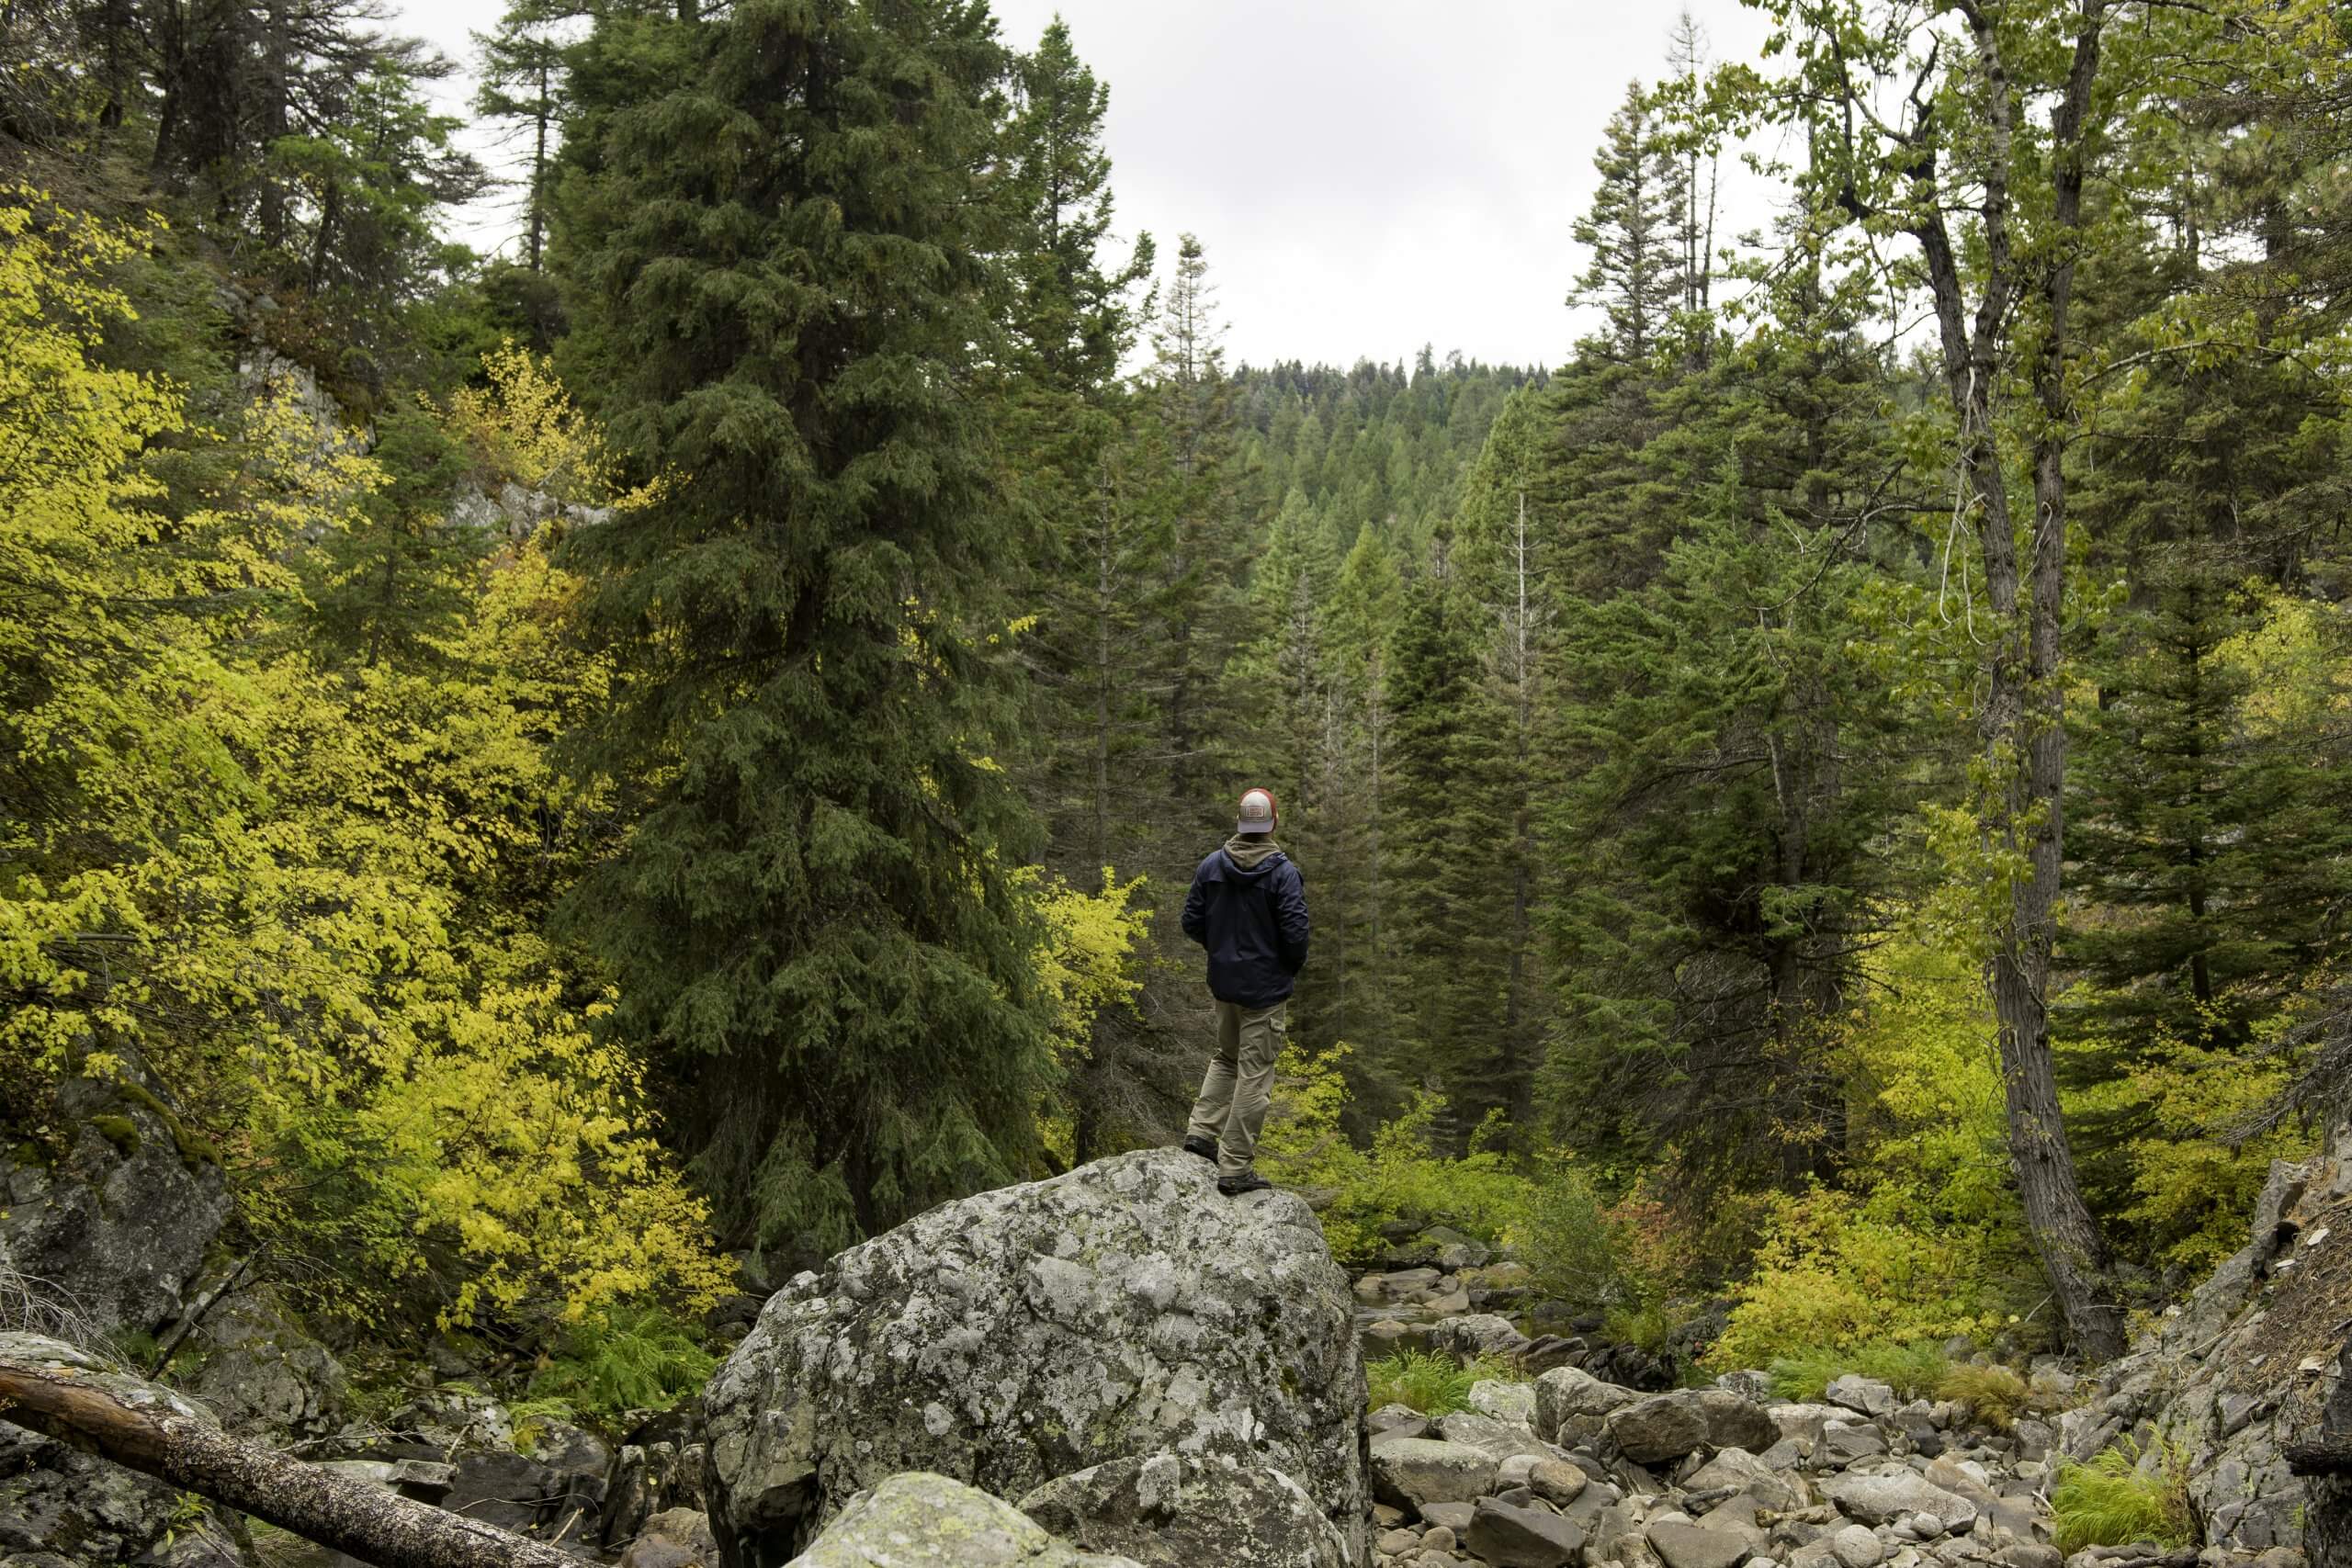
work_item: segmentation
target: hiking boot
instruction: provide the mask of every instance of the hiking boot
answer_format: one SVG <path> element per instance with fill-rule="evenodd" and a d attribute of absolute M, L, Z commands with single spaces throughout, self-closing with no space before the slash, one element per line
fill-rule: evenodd
<path fill-rule="evenodd" d="M 1196 1135 L 1189 1135 L 1182 1140 L 1182 1147 L 1185 1152 L 1213 1162 L 1219 1158 L 1218 1146 L 1215 1141 Z"/>
<path fill-rule="evenodd" d="M 1252 1169 L 1235 1176 L 1221 1177 L 1217 1183 L 1218 1192 L 1228 1197 L 1236 1197 L 1253 1192 L 1272 1190 L 1273 1184 Z"/>

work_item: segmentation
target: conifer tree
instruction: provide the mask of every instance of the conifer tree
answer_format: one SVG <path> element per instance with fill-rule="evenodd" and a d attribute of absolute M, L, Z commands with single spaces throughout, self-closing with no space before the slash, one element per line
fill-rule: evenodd
<path fill-rule="evenodd" d="M 1232 384 L 1225 365 L 1221 322 L 1204 248 L 1196 236 L 1182 235 L 1176 265 L 1167 283 L 1145 394 L 1166 452 L 1165 503 L 1174 520 L 1175 536 L 1167 575 L 1166 622 L 1170 653 L 1164 720 L 1171 793 L 1205 825 L 1226 818 L 1228 775 L 1214 764 L 1211 739 L 1227 728 L 1219 685 L 1225 666 L 1242 645 L 1241 589 L 1248 565 L 1228 464 L 1236 435 Z"/>
<path fill-rule="evenodd" d="M 1441 568 L 1415 580 L 1387 655 L 1393 662 L 1387 685 L 1395 763 L 1386 842 L 1390 897 L 1412 913 L 1393 927 L 1395 982 L 1390 988 L 1399 1032 L 1390 1061 L 1376 1064 L 1401 1088 L 1421 1083 L 1442 1089 L 1459 1121 L 1457 1138 L 1513 1096 L 1497 1049 L 1504 998 L 1495 934 L 1488 923 L 1498 849 L 1510 829 L 1496 818 L 1489 763 L 1494 716 L 1485 708 L 1476 610 L 1447 572 Z"/>
<path fill-rule="evenodd" d="M 1625 101 L 1607 123 L 1604 144 L 1593 160 L 1601 178 L 1589 209 L 1573 227 L 1576 240 L 1591 250 L 1591 261 L 1569 298 L 1569 304 L 1592 303 L 1603 307 L 1609 324 L 1609 342 L 1616 357 L 1635 363 L 1650 357 L 1667 340 L 1676 312 L 1685 304 L 1688 174 L 1660 137 L 1646 94 L 1636 82 L 1628 85 Z"/>
<path fill-rule="evenodd" d="M 876 6 L 756 0 L 692 28 L 691 69 L 668 91 L 611 116 L 574 263 L 594 288 L 582 306 L 610 353 L 612 433 L 660 484 L 659 500 L 574 537 L 595 587 L 585 622 L 618 665 L 613 710 L 581 755 L 644 785 L 643 812 L 621 853 L 588 879 L 575 910 L 618 981 L 617 1028 L 661 1043 L 678 1126 L 739 1230 L 819 1247 L 1024 1168 L 1044 1061 L 1023 919 L 1006 874 L 1027 848 L 1025 818 L 992 763 L 1000 684 L 986 650 L 1003 623 L 987 591 L 1010 563 L 978 406 L 963 389 L 996 334 L 989 311 L 997 215 L 972 196 L 1001 144 L 990 113 L 1005 62 L 984 11 L 947 0 Z"/>
<path fill-rule="evenodd" d="M 524 257 L 527 269 L 535 273 L 542 269 L 553 184 L 565 46 L 557 30 L 570 11 L 561 0 L 521 0 L 509 7 L 495 32 L 473 35 L 481 58 L 475 108 L 485 117 L 511 123 L 528 147 L 528 165 L 523 183 Z"/>

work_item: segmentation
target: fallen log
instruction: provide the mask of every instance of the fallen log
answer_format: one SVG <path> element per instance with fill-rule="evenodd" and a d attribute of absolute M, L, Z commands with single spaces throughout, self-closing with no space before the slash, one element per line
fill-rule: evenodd
<path fill-rule="evenodd" d="M 556 1548 L 227 1436 L 206 1412 L 167 1390 L 131 1376 L 62 1341 L 21 1334 L 0 1334 L 0 1419 L 59 1438 L 381 1568 L 579 1568 L 579 1561 Z"/>

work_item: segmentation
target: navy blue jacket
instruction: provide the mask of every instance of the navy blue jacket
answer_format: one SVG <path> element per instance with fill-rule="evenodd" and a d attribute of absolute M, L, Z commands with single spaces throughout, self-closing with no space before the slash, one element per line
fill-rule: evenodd
<path fill-rule="evenodd" d="M 1206 949 L 1208 986 L 1216 999 L 1253 1009 L 1270 1007 L 1290 996 L 1308 952 L 1309 920 L 1301 873 L 1279 850 L 1248 869 L 1238 864 L 1222 846 L 1200 863 L 1181 917 L 1183 932 Z"/>

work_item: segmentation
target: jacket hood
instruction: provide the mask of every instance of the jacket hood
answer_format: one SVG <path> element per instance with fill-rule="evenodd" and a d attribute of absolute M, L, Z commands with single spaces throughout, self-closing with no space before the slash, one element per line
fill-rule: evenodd
<path fill-rule="evenodd" d="M 1283 852 L 1271 836 L 1254 837 L 1237 834 L 1229 838 L 1223 846 L 1223 853 L 1242 872 L 1254 872 L 1264 863 Z"/>

